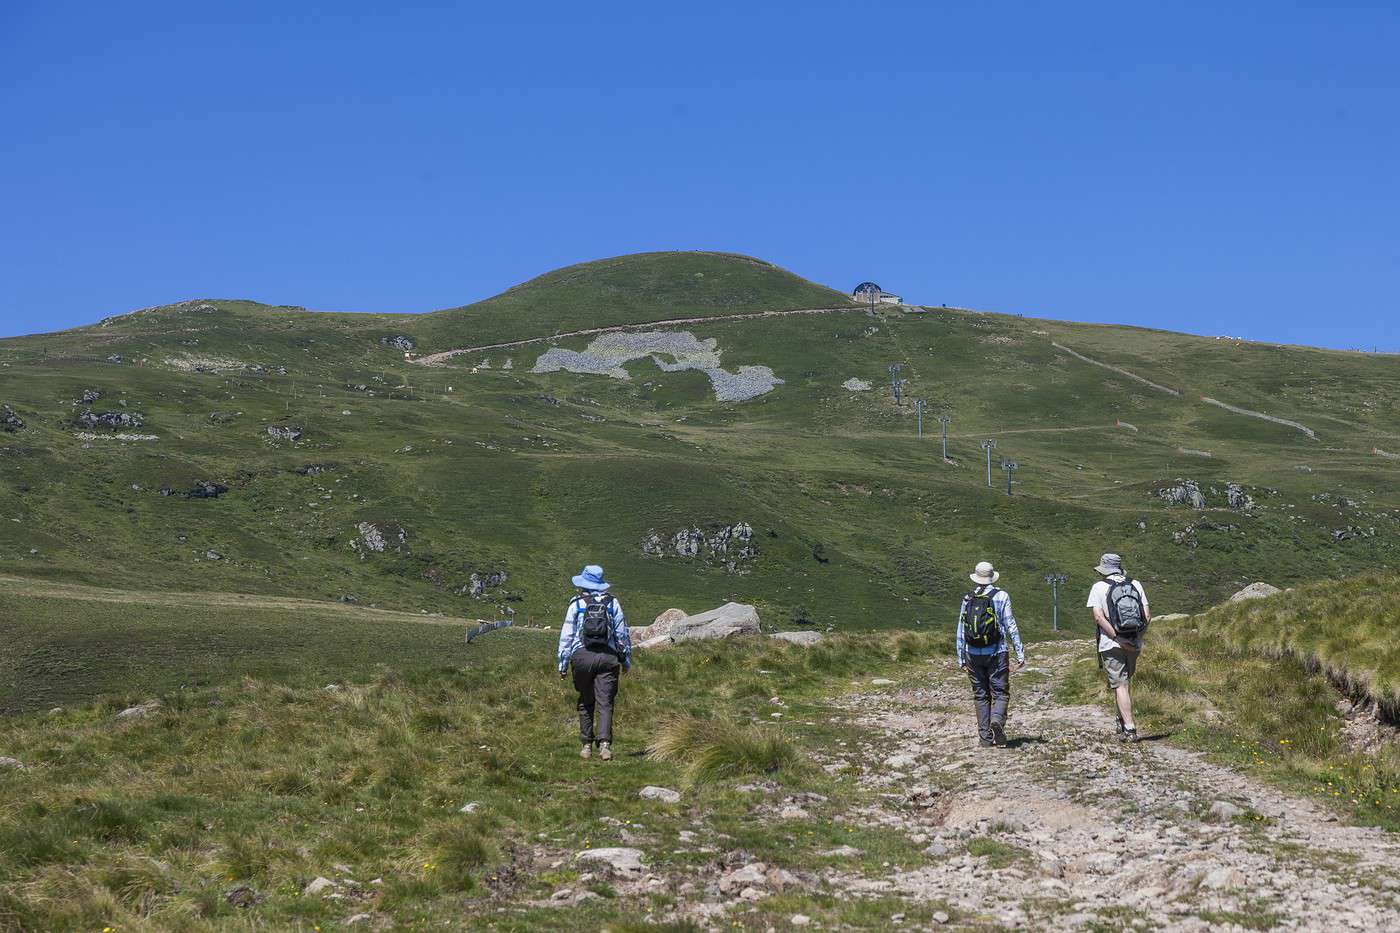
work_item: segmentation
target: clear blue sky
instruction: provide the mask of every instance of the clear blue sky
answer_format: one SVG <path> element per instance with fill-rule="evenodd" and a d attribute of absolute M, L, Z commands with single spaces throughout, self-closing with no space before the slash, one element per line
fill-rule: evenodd
<path fill-rule="evenodd" d="M 242 297 L 321 309 L 421 311 L 470 302 L 562 264 L 647 249 L 704 248 L 749 252 L 843 290 L 870 278 L 914 301 L 1334 346 L 1400 348 L 1400 9 L 1395 3 L 833 3 L 630 3 L 77 3 L 0 1 L 0 334 L 51 330 L 182 297 Z"/>

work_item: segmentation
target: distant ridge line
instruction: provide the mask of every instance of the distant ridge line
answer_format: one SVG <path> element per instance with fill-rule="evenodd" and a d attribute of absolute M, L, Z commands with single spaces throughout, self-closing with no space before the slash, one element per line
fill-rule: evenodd
<path fill-rule="evenodd" d="M 784 316 L 858 312 L 866 313 L 865 307 L 853 306 L 840 308 L 823 308 L 741 313 L 729 315 L 707 316 L 642 322 L 586 329 L 478 346 L 453 349 L 425 355 L 417 358 L 412 361 L 425 366 L 438 366 L 454 356 L 472 353 L 511 348 L 572 337 L 587 336 L 643 328 L 778 317 Z"/>

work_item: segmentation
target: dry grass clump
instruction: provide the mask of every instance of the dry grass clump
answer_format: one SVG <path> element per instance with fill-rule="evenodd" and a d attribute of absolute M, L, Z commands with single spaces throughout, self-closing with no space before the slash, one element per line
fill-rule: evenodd
<path fill-rule="evenodd" d="M 682 715 L 669 718 L 656 727 L 647 754 L 652 760 L 683 765 L 683 777 L 692 784 L 747 774 L 770 774 L 796 765 L 800 757 L 795 745 L 776 727 L 765 724 L 741 724 L 729 719 L 711 720 Z"/>

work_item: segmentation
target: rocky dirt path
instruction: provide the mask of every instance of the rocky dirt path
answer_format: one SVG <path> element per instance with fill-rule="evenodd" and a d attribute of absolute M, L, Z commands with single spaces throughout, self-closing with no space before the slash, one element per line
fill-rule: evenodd
<path fill-rule="evenodd" d="M 1159 930 L 1253 929 L 1360 930 L 1400 929 L 1400 840 L 1375 829 L 1344 826 L 1320 807 L 1208 762 L 1198 754 L 1152 739 L 1128 747 L 1112 740 L 1114 722 L 1107 707 L 1064 707 L 1053 701 L 1053 687 L 1071 664 L 1093 662 L 1089 643 L 1033 646 L 1030 668 L 1014 677 L 1008 750 L 977 748 L 965 678 L 950 661 L 938 660 L 933 675 L 839 703 L 871 736 L 865 747 L 831 749 L 823 764 L 831 770 L 857 768 L 870 803 L 848 817 L 896 828 L 927 844 L 928 864 L 878 875 L 829 869 L 824 882 L 850 896 L 893 896 L 909 901 L 906 928 L 967 921 L 1028 928 L 1154 929 Z"/>

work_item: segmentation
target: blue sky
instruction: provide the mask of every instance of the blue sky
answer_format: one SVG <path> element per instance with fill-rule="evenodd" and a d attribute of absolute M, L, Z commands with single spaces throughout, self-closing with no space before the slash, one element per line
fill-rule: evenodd
<path fill-rule="evenodd" d="M 0 334 L 28 333 L 91 322 L 107 314 L 188 297 L 240 297 L 326 309 L 411 312 L 464 304 L 566 263 L 649 249 L 702 248 L 748 252 L 843 290 L 870 278 L 914 301 L 1341 347 L 1400 349 L 1400 10 L 1392 3 L 753 3 L 567 3 L 72 3 L 7 0 L 0 16 Z"/>

